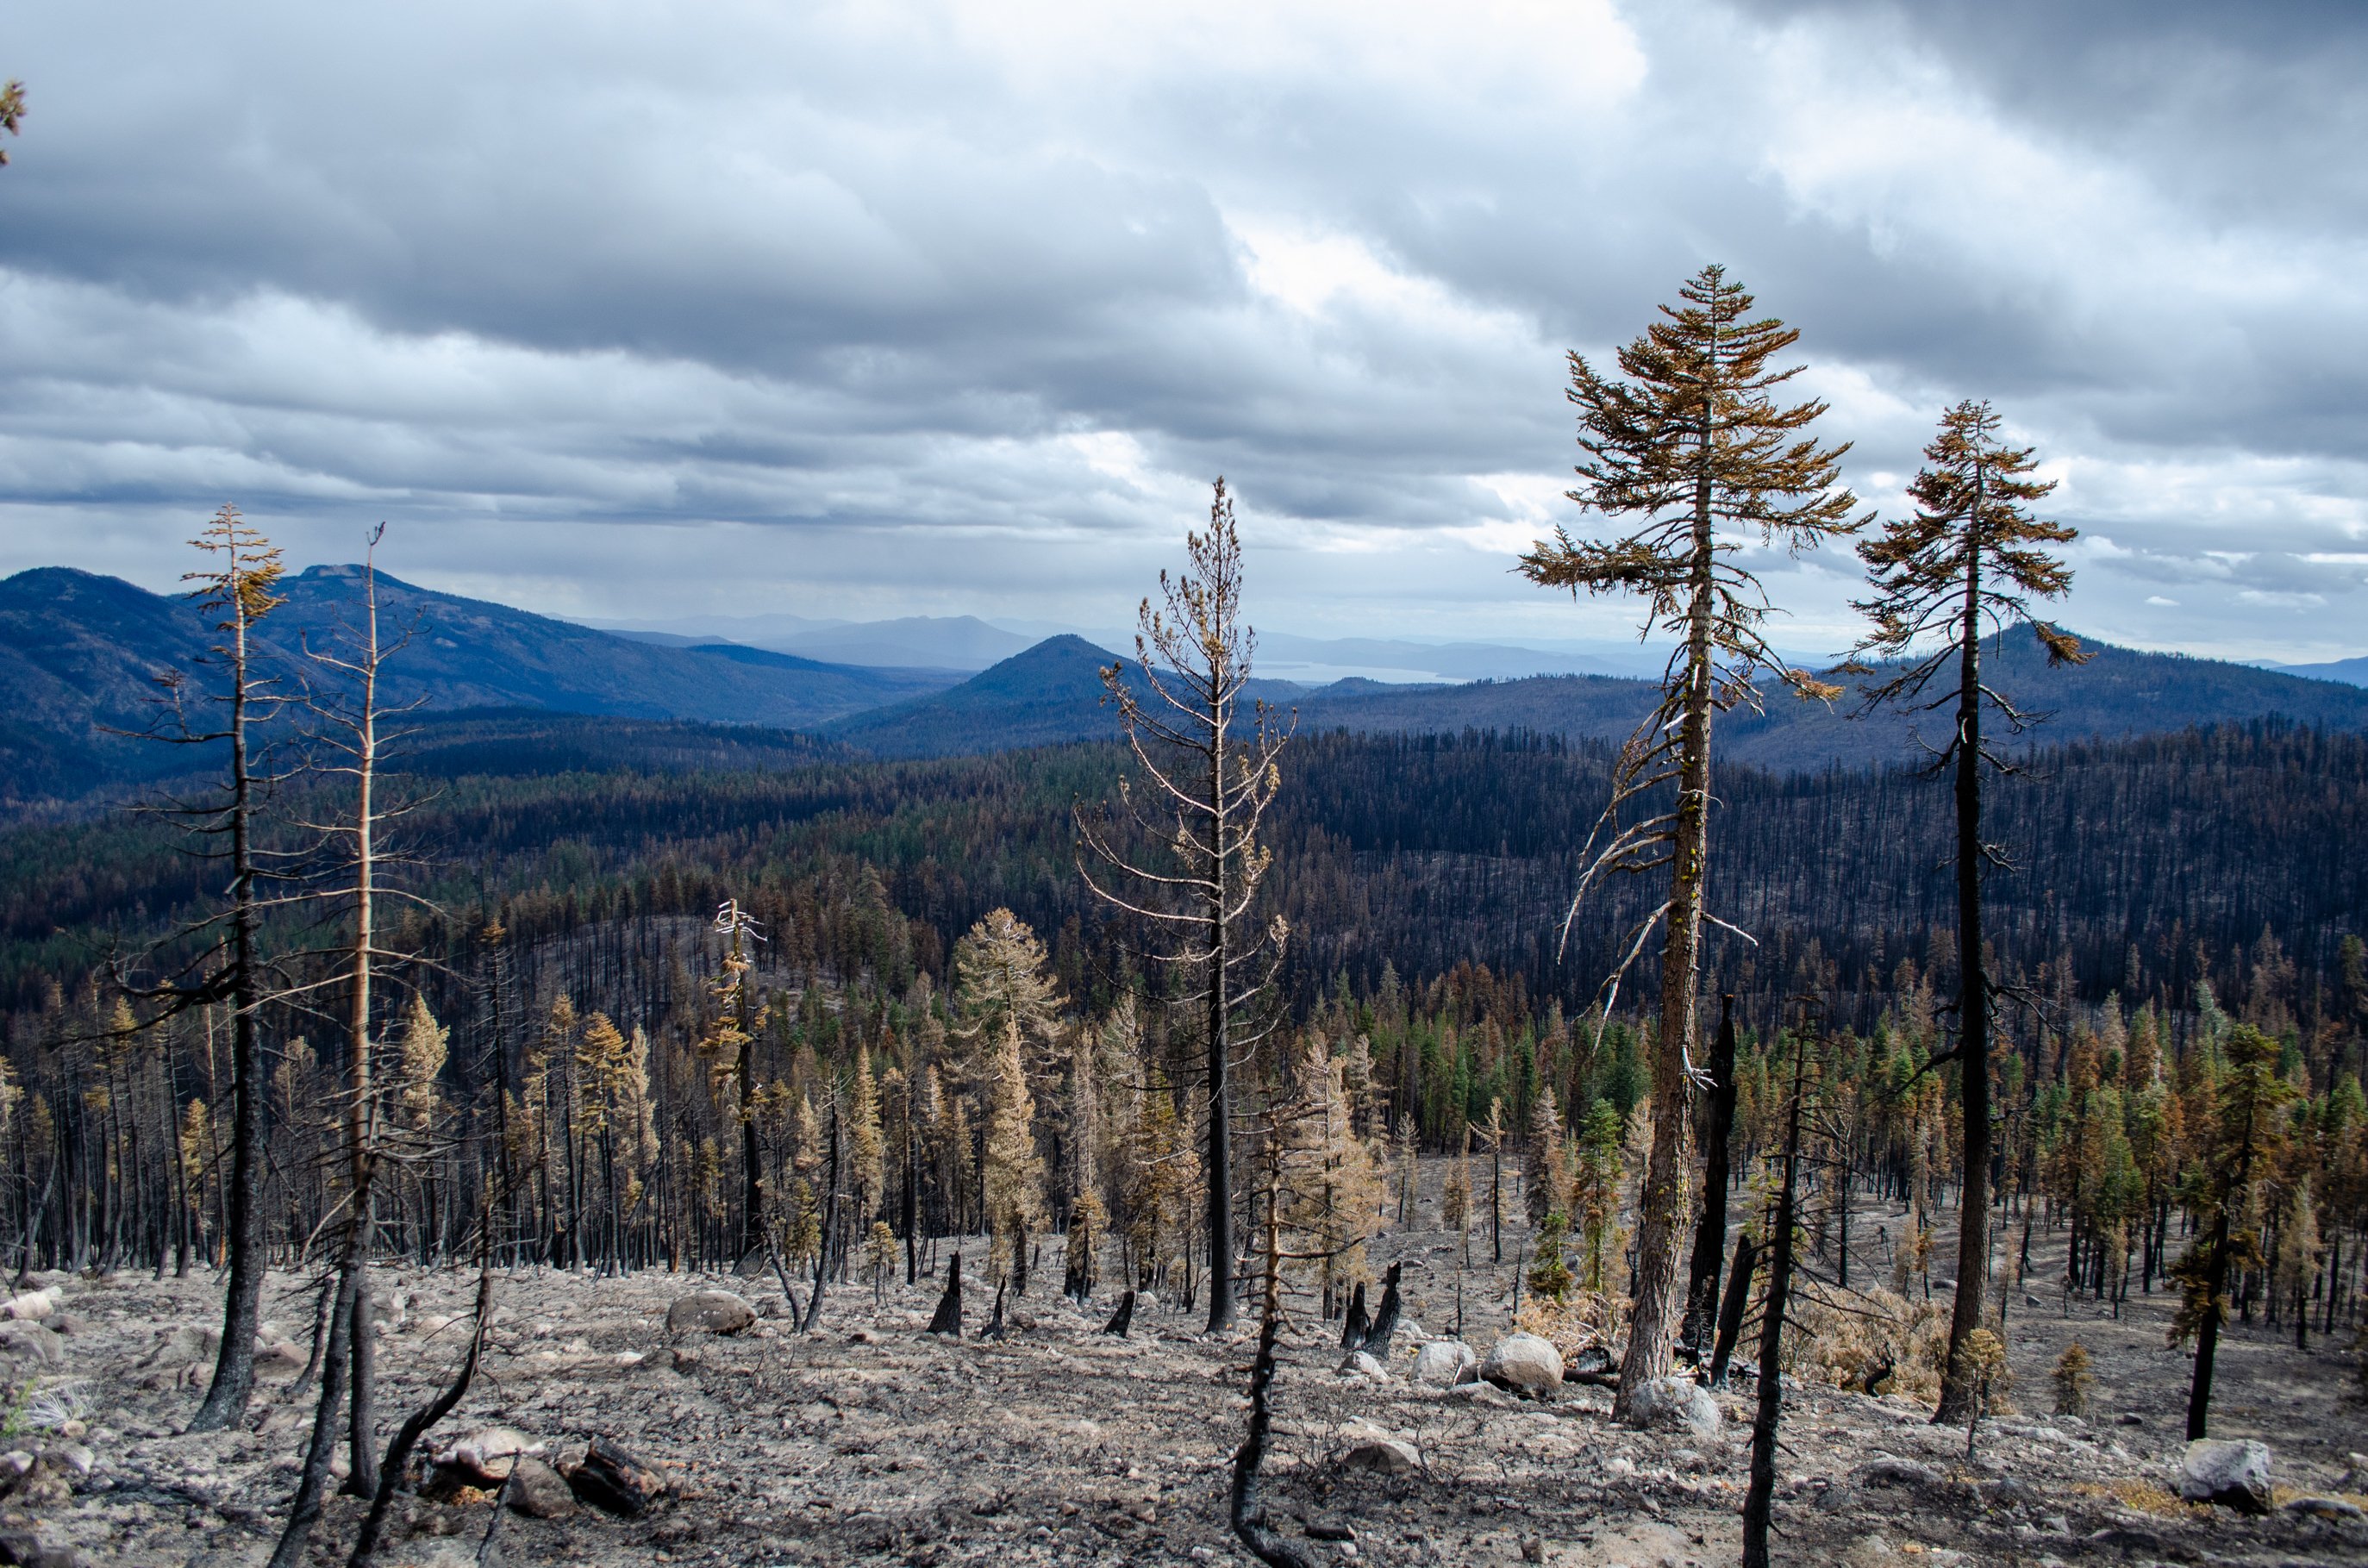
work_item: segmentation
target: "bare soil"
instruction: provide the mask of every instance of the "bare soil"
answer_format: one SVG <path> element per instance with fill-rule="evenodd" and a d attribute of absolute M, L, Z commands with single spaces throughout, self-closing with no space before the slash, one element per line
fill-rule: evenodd
<path fill-rule="evenodd" d="M 1098 1333 L 1113 1291 L 1081 1313 L 1042 1297 L 1058 1269 L 1012 1312 L 1008 1339 L 944 1341 L 920 1333 L 939 1286 L 838 1289 L 811 1336 L 769 1317 L 740 1335 L 667 1336 L 666 1307 L 695 1289 L 732 1289 L 763 1309 L 780 1301 L 765 1281 L 655 1273 L 606 1279 L 535 1269 L 500 1278 L 500 1319 L 481 1380 L 431 1443 L 495 1424 L 516 1427 L 565 1460 L 604 1433 L 664 1473 L 669 1494 L 640 1518 L 586 1510 L 554 1520 L 499 1513 L 488 1499 L 400 1503 L 384 1564 L 472 1564 L 490 1528 L 500 1562 L 522 1564 L 1248 1562 L 1224 1526 L 1231 1454 L 1241 1435 L 1248 1335 L 1211 1340 L 1177 1304 L 1144 1301 L 1125 1341 Z M 1801 1384 L 1788 1397 L 1777 1509 L 1779 1562 L 1909 1564 L 2368 1562 L 2368 1524 L 2277 1515 L 2260 1521 L 2178 1503 L 2164 1489 L 2181 1451 L 2189 1358 L 2163 1344 L 2171 1298 L 2135 1295 L 2121 1314 L 2037 1288 L 2060 1274 L 2060 1238 L 2035 1238 L 2031 1289 L 2013 1292 L 2008 1327 L 2021 1409 L 2047 1412 L 2055 1356 L 2077 1335 L 2095 1358 L 2096 1401 L 2088 1421 L 2037 1413 L 1987 1421 L 1969 1464 L 1964 1431 L 1936 1429 L 1917 1402 Z M 1406 1259 L 1406 1314 L 1384 1385 L 1338 1372 L 1338 1326 L 1304 1321 L 1286 1340 L 1268 1507 L 1286 1529 L 1347 1525 L 1353 1541 L 1312 1543 L 1317 1557 L 1377 1562 L 1708 1568 L 1739 1561 L 1749 1396 L 1724 1393 L 1725 1439 L 1614 1426 L 1607 1391 L 1573 1385 L 1550 1403 L 1416 1386 L 1406 1376 L 1417 1346 L 1455 1329 L 1456 1238 L 1417 1229 L 1375 1243 L 1374 1267 Z M 8 1499 L 1 1524 L 131 1568 L 260 1564 L 277 1535 L 313 1408 L 267 1381 L 243 1431 L 182 1437 L 203 1377 L 142 1363 L 174 1328 L 218 1325 L 218 1283 L 120 1275 L 65 1282 L 66 1380 L 85 1396 L 93 1469 L 61 1500 Z M 2256 1324 L 2224 1339 L 2214 1437 L 2258 1437 L 2271 1446 L 2280 1494 L 2333 1492 L 2368 1436 L 2349 1353 Z M 464 1339 L 473 1274 L 381 1267 L 378 1290 L 407 1300 L 380 1342 L 385 1432 L 451 1375 Z M 1514 1260 L 1529 1244 L 1518 1222 L 1505 1231 L 1504 1259 L 1463 1277 L 1463 1337 L 1481 1352 L 1508 1326 Z M 302 1344 L 311 1333 L 310 1285 L 275 1275 L 266 1312 Z M 1347 1450 L 1380 1433 L 1409 1444 L 1419 1463 L 1396 1475 L 1342 1466 Z M 317 1534 L 316 1561 L 343 1561 L 361 1505 L 340 1499 Z M 1929 1484 L 1876 1485 L 1861 1467 L 1890 1458 L 1928 1467 Z M 965 1325 L 974 1335 L 989 1303 L 973 1285 Z M 21 1430 L 11 1441 L 32 1451 L 55 1437 Z"/>

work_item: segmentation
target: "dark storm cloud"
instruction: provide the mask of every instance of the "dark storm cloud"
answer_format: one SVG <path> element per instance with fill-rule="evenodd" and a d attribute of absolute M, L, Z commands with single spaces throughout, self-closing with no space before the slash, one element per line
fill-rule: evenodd
<path fill-rule="evenodd" d="M 1513 4 L 1450 15 L 1352 6 L 1136 8 L 559 5 L 352 12 L 289 4 L 213 13 L 122 0 L 25 18 L 0 71 L 32 83 L 34 111 L 0 194 L 0 516 L 10 569 L 59 557 L 164 582 L 163 551 L 225 494 L 272 520 L 308 559 L 344 559 L 361 523 L 393 517 L 397 570 L 555 610 L 984 611 L 1115 619 L 1226 472 L 1250 511 L 1277 625 L 1577 634 L 1617 622 L 1509 586 L 1510 552 L 1559 518 L 1572 450 L 1562 352 L 1605 356 L 1704 261 L 1720 260 L 1795 325 L 1861 491 L 1892 506 L 1941 405 L 1988 395 L 2063 473 L 2062 511 L 2092 534 L 2073 620 L 2109 635 L 2180 646 L 2357 653 L 2351 552 L 2368 548 L 2357 437 L 2368 346 L 2355 159 L 2312 153 L 2358 145 L 2362 28 L 2348 7 L 2224 14 L 2204 6 Z M 1848 561 L 1770 562 L 1809 636 L 1847 641 Z M 2292 612 L 2265 637 L 2259 595 Z"/>

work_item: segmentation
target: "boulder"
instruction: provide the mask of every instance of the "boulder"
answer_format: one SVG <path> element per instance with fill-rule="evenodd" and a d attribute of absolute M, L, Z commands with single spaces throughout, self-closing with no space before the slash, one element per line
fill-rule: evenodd
<path fill-rule="evenodd" d="M 1725 1417 L 1712 1394 L 1689 1378 L 1674 1376 L 1643 1382 L 1632 1393 L 1629 1411 L 1630 1424 L 1641 1429 L 1656 1426 L 1686 1429 L 1696 1438 L 1707 1441 L 1722 1437 Z"/>
<path fill-rule="evenodd" d="M 1416 1358 L 1411 1375 L 1417 1382 L 1435 1387 L 1449 1387 L 1458 1382 L 1464 1369 L 1476 1363 L 1477 1357 L 1468 1345 L 1457 1340 L 1439 1340 L 1423 1346 Z"/>
<path fill-rule="evenodd" d="M 302 1372 L 309 1358 L 305 1352 L 291 1343 L 284 1340 L 258 1347 L 254 1356 L 255 1377 L 263 1381 L 292 1379 Z"/>
<path fill-rule="evenodd" d="M 63 1291 L 54 1286 L 42 1290 L 30 1291 L 16 1296 L 0 1305 L 0 1318 L 15 1320 L 36 1320 L 47 1318 L 56 1311 Z"/>
<path fill-rule="evenodd" d="M 1390 1375 L 1383 1364 L 1372 1355 L 1360 1350 L 1351 1352 L 1339 1365 L 1338 1369 L 1341 1374 L 1363 1376 L 1376 1382 L 1390 1381 Z"/>
<path fill-rule="evenodd" d="M 2183 1500 L 2209 1502 L 2251 1515 L 2267 1515 L 2271 1510 L 2270 1466 L 2271 1455 L 2267 1446 L 2255 1439 L 2222 1440 L 2201 1438 L 2189 1442 L 2183 1458 L 2178 1490 Z"/>
<path fill-rule="evenodd" d="M 757 1321 L 756 1312 L 747 1301 L 734 1293 L 723 1291 L 700 1291 L 677 1300 L 668 1310 L 666 1324 L 668 1333 L 677 1335 L 699 1332 L 723 1335 L 738 1334 Z"/>
<path fill-rule="evenodd" d="M 211 1361 L 219 1352 L 220 1339 L 218 1331 L 199 1325 L 183 1324 L 157 1331 L 157 1344 L 135 1364 L 142 1369 L 168 1369 L 199 1361 Z"/>
<path fill-rule="evenodd" d="M 65 1362 L 63 1341 L 55 1332 L 37 1322 L 12 1322 L 0 1325 L 0 1356 L 49 1368 L 61 1368 Z"/>
<path fill-rule="evenodd" d="M 1516 1333 L 1498 1339 L 1480 1364 L 1479 1376 L 1489 1383 L 1527 1397 L 1543 1398 L 1558 1392 L 1563 1383 L 1564 1367 L 1560 1354 L 1550 1341 L 1532 1334 Z"/>
<path fill-rule="evenodd" d="M 1340 1460 L 1344 1468 L 1368 1470 L 1384 1474 L 1396 1475 L 1420 1472 L 1421 1465 L 1419 1456 L 1410 1445 L 1393 1437 L 1365 1441 L 1350 1449 Z"/>
<path fill-rule="evenodd" d="M 507 1506 L 518 1513 L 537 1518 L 558 1518 L 575 1513 L 579 1506 L 567 1482 L 541 1460 L 520 1457 L 507 1484 Z"/>
<path fill-rule="evenodd" d="M 510 1427 L 497 1426 L 484 1427 L 458 1437 L 450 1446 L 433 1456 L 437 1468 L 456 1471 L 467 1484 L 482 1488 L 496 1487 L 509 1475 L 514 1465 L 522 1459 L 541 1457 L 546 1451 L 544 1445 Z"/>

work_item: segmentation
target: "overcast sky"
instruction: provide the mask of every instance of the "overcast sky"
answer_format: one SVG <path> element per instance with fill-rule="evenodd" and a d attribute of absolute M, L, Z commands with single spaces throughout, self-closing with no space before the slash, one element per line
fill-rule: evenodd
<path fill-rule="evenodd" d="M 1612 634 L 1631 608 L 1557 599 L 1508 574 L 1518 551 L 1576 510 L 1565 351 L 1604 357 L 1713 259 L 1804 334 L 1796 350 L 1861 495 L 1893 511 L 1944 405 L 1986 396 L 2062 482 L 2051 512 L 2081 528 L 2069 625 L 2134 645 L 2301 662 L 2368 653 L 2367 10 L 2355 6 L 1951 0 L 1858 4 L 1081 5 L 445 4 L 51 2 L 0 26 L 0 74 L 26 81 L 31 108 L 0 178 L 0 572 L 64 562 L 168 586 L 198 522 L 230 499 L 306 563 L 355 559 L 367 524 L 390 521 L 384 563 L 408 579 L 561 615 L 1008 615 L 1112 625 L 1170 564 L 1222 472 L 1241 498 L 1257 619 L 1304 634 L 1575 637 Z M 1765 562 L 1791 647 L 1846 645 L 1854 559 Z"/>

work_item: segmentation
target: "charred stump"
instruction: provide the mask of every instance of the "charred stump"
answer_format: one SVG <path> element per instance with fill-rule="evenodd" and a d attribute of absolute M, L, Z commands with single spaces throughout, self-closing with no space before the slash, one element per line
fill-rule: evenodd
<path fill-rule="evenodd" d="M 1399 1262 L 1391 1264 L 1384 1279 L 1385 1288 L 1381 1306 L 1362 1339 L 1361 1347 L 1366 1353 L 1386 1361 L 1401 1313 L 1400 1280 L 1404 1265 Z"/>
<path fill-rule="evenodd" d="M 1346 1312 L 1340 1345 L 1344 1350 L 1355 1350 L 1360 1347 L 1370 1325 L 1366 1302 L 1366 1284 L 1360 1280 L 1355 1284 L 1350 1302 Z"/>
<path fill-rule="evenodd" d="M 1101 1333 L 1125 1338 L 1129 1334 L 1136 1300 L 1136 1292 L 1131 1290 L 1124 1292 L 1118 1307 L 1102 1329 Z"/>
<path fill-rule="evenodd" d="M 928 1333 L 951 1335 L 958 1338 L 962 1335 L 962 1310 L 961 1254 L 957 1251 L 951 1256 L 945 1288 L 928 1329 Z"/>

